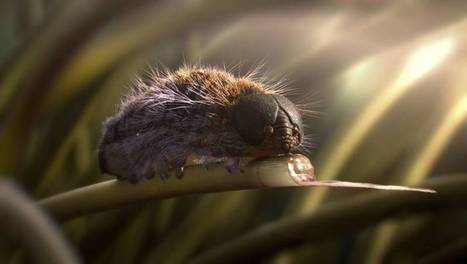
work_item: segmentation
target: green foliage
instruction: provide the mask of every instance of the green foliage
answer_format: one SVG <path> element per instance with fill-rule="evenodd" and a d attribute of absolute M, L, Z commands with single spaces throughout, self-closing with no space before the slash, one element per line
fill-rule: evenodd
<path fill-rule="evenodd" d="M 0 4 L 0 174 L 12 179 L 35 200 L 112 178 L 98 173 L 96 153 L 102 122 L 112 114 L 134 76 L 149 64 L 174 69 L 185 62 L 227 66 L 236 74 L 244 73 L 262 61 L 271 78 L 287 77 L 291 99 L 309 110 L 321 112 L 318 118 L 306 117 L 305 122 L 314 141 L 307 151 L 317 170 L 318 178 L 393 184 L 419 185 L 429 178 L 461 179 L 458 184 L 465 187 L 467 147 L 467 62 L 467 2 L 462 0 L 440 1 L 389 1 L 384 4 L 358 1 L 226 1 L 203 0 L 199 1 L 101 1 L 7 0 Z M 435 207 L 411 213 L 409 218 L 394 219 L 392 214 L 371 218 L 379 213 L 371 202 L 375 195 L 361 190 L 292 188 L 280 190 L 260 190 L 188 196 L 171 200 L 133 203 L 126 207 L 86 215 L 63 223 L 59 226 L 85 263 L 181 263 L 217 252 L 216 245 L 229 247 L 244 240 L 252 256 L 257 254 L 247 240 L 259 233 L 262 239 L 283 243 L 260 255 L 262 261 L 273 263 L 334 263 L 346 261 L 350 263 L 411 262 L 422 259 L 428 263 L 465 260 L 467 230 L 464 204 L 447 199 L 448 210 L 439 211 Z M 277 230 L 286 237 L 295 227 L 281 224 L 303 218 L 317 230 L 327 225 L 324 220 L 332 218 L 339 232 L 317 239 L 299 231 L 293 241 L 278 238 Z M 366 230 L 359 231 L 347 223 L 360 219 L 341 217 L 333 207 L 347 201 L 358 202 Z M 9 245 L 12 239 L 1 236 L 0 241 L 0 262 L 29 262 L 23 258 L 20 244 Z M 411 207 L 397 205 L 397 194 L 387 194 L 395 212 L 410 211 Z M 330 213 L 329 218 L 320 218 L 323 211 Z M 456 172 L 463 175 L 452 178 Z"/>

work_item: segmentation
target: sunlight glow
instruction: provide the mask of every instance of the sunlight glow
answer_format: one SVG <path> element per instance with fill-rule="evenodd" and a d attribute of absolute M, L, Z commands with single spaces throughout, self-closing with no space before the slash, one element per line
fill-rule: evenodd
<path fill-rule="evenodd" d="M 349 67 L 339 78 L 339 85 L 341 88 L 340 100 L 344 102 L 353 101 L 357 98 L 363 97 L 373 90 L 377 88 L 381 80 L 381 73 L 377 66 L 379 66 L 380 60 L 374 57 L 369 57 Z"/>
<path fill-rule="evenodd" d="M 355 64 L 348 69 L 342 76 L 343 82 L 341 83 L 349 89 L 353 88 L 360 87 L 361 84 L 365 83 L 364 79 L 368 76 L 369 71 L 375 67 L 375 63 L 374 59 L 369 58 Z"/>
<path fill-rule="evenodd" d="M 455 42 L 453 38 L 446 38 L 446 39 L 425 45 L 417 50 L 408 60 L 408 61 L 398 77 L 371 100 L 357 116 L 346 126 L 340 128 L 336 135 L 333 136 L 322 152 L 321 158 L 323 162 L 321 166 L 321 170 L 317 173 L 321 180 L 329 180 L 335 178 L 352 155 L 355 150 L 381 118 L 404 93 L 412 87 L 414 82 L 438 65 L 450 54 L 453 49 Z M 326 193 L 326 189 L 320 189 L 309 193 L 304 199 L 300 212 L 305 213 L 314 210 L 320 203 Z"/>
<path fill-rule="evenodd" d="M 402 87 L 410 84 L 428 72 L 445 59 L 452 51 L 455 45 L 455 42 L 453 38 L 447 38 L 424 46 L 418 49 L 409 59 L 407 63 L 405 68 L 394 86 L 398 87 Z"/>
<path fill-rule="evenodd" d="M 403 175 L 403 184 L 410 185 L 418 185 L 428 176 L 431 170 L 455 134 L 462 126 L 467 119 L 467 93 L 452 106 L 436 126 L 436 128 L 425 145 L 416 153 L 415 158 Z M 396 234 L 398 227 L 395 222 L 386 222 L 378 229 L 376 242 L 370 252 L 367 263 L 381 263 L 390 244 Z"/>

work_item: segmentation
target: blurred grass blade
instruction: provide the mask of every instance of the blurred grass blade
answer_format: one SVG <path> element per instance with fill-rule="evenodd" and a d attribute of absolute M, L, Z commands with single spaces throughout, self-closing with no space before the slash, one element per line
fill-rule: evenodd
<path fill-rule="evenodd" d="M 404 174 L 403 179 L 403 184 L 418 184 L 424 180 L 450 141 L 458 130 L 460 129 L 467 119 L 467 96 L 463 87 L 460 91 L 464 92 L 456 102 L 454 102 L 443 118 L 439 122 L 427 142 L 421 148 L 417 154 L 416 152 L 415 158 Z M 376 232 L 375 242 L 370 246 L 369 255 L 367 259 L 368 263 L 378 263 L 382 261 L 392 240 L 398 229 L 398 225 L 392 222 L 386 222 Z M 466 85 L 462 81 L 459 85 Z"/>
<path fill-rule="evenodd" d="M 314 242 L 340 235 L 344 232 L 358 230 L 382 220 L 389 216 L 408 214 L 415 214 L 427 211 L 454 208 L 466 208 L 467 197 L 464 192 L 467 187 L 467 174 L 459 176 L 445 176 L 427 181 L 423 186 L 439 190 L 437 195 L 418 194 L 405 192 L 378 192 L 362 195 L 349 199 L 333 203 L 319 208 L 312 213 L 283 219 L 265 225 L 237 238 L 219 246 L 216 246 L 193 259 L 191 263 L 240 263 L 245 260 L 252 261 L 264 258 L 275 254 L 286 247 L 290 247 L 304 243 Z"/>
<path fill-rule="evenodd" d="M 228 225 L 233 218 L 237 219 L 238 212 L 244 210 L 248 206 L 255 204 L 254 193 L 250 192 L 236 192 L 229 194 L 214 194 L 202 197 L 195 207 L 190 210 L 189 214 L 185 217 L 183 222 L 173 231 L 168 235 L 158 247 L 150 251 L 149 256 L 145 258 L 145 263 L 182 263 L 186 262 L 196 249 L 207 236 L 213 228 L 213 221 L 218 225 Z M 206 219 L 209 214 L 209 221 Z M 180 236 L 185 239 L 180 240 Z M 215 206 L 216 210 L 212 211 Z"/>
<path fill-rule="evenodd" d="M 457 240 L 452 243 L 446 245 L 439 249 L 434 250 L 431 254 L 419 260 L 419 264 L 425 264 L 448 263 L 462 263 L 463 260 L 465 260 L 465 252 L 467 252 L 467 237 L 465 236 Z"/>
<path fill-rule="evenodd" d="M 319 174 L 321 179 L 328 180 L 335 178 L 357 147 L 364 139 L 381 118 L 391 107 L 412 85 L 422 74 L 426 73 L 444 59 L 450 53 L 453 48 L 454 42 L 453 38 L 446 38 L 421 47 L 408 59 L 405 69 L 402 70 L 398 78 L 384 89 L 366 105 L 365 109 L 360 112 L 346 127 L 340 128 L 339 133 L 329 140 L 330 144 L 326 145 L 322 153 L 324 161 L 321 166 Z M 315 209 L 323 198 L 326 193 L 326 189 L 322 189 L 309 194 L 305 196 L 299 212 L 307 212 Z M 427 66 L 425 60 L 433 62 Z"/>
<path fill-rule="evenodd" d="M 118 264 L 137 263 L 139 249 L 143 247 L 146 237 L 150 235 L 147 231 L 153 214 L 149 207 L 145 210 L 141 210 L 138 214 L 134 216 L 128 224 L 120 230 L 114 230 L 119 233 L 117 237 L 113 239 L 106 249 L 101 252 L 99 258 L 98 258 L 101 263 L 111 263 Z"/>
<path fill-rule="evenodd" d="M 14 185 L 10 182 L 4 179 L 0 179 L 0 229 L 2 234 L 9 234 L 14 237 L 18 237 L 23 246 L 27 249 L 30 259 L 38 263 L 80 263 L 78 258 L 55 224 L 37 206 L 34 202 L 27 197 Z"/>
<path fill-rule="evenodd" d="M 70 61 L 76 53 L 97 30 L 122 8 L 128 7 L 124 1 L 81 1 L 74 1 L 57 11 L 53 20 L 46 19 L 31 38 L 26 38 L 26 44 L 20 46 L 21 50 L 15 53 L 15 60 L 10 60 L 11 64 L 2 68 L 5 72 L 0 72 L 0 156 L 8 158 L 8 162 L 0 164 L 8 171 L 13 171 L 24 156 L 32 129 L 36 123 L 38 116 L 46 110 L 43 106 L 46 99 L 51 96 L 51 84 Z M 136 6 L 137 1 L 132 1 L 132 6 Z M 62 87 L 62 89 L 71 89 L 71 87 Z"/>

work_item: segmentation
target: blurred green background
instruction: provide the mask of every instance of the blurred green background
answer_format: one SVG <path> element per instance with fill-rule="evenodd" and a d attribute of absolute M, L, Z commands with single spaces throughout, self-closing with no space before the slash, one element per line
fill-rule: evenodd
<path fill-rule="evenodd" d="M 412 0 L 384 1 L 356 0 L 312 1 L 281 1 L 277 0 L 245 1 L 188 0 L 184 1 L 117 0 L 111 1 L 1 0 L 0 8 L 0 174 L 15 181 L 27 194 L 36 199 L 112 178 L 98 173 L 96 149 L 104 119 L 115 112 L 132 79 L 149 65 L 174 69 L 185 63 L 226 67 L 238 76 L 261 64 L 268 78 L 286 80 L 291 100 L 306 106 L 312 114 L 306 117 L 307 132 L 313 139 L 306 152 L 316 167 L 318 178 L 370 182 L 384 184 L 418 185 L 429 177 L 467 176 L 467 0 L 433 1 Z M 316 189 L 283 189 L 233 192 L 192 196 L 133 205 L 78 218 L 59 224 L 61 229 L 84 263 L 186 263 L 198 255 L 268 223 L 313 212 L 328 205 L 370 191 L 320 188 Z M 363 228 L 308 242 L 305 233 L 301 243 L 284 247 L 250 261 L 254 263 L 410 263 L 418 261 L 449 263 L 467 263 L 467 212 L 464 204 L 452 204 L 450 210 L 430 212 L 376 222 Z M 0 263 L 28 263 L 32 262 L 14 237 L 0 235 Z"/>

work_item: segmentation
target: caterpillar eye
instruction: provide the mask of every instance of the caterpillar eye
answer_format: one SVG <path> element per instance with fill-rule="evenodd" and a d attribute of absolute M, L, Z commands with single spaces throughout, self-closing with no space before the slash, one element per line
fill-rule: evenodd
<path fill-rule="evenodd" d="M 259 145 L 264 141 L 266 132 L 273 132 L 273 126 L 277 117 L 278 106 L 274 98 L 265 94 L 256 93 L 249 95 L 243 96 L 234 107 L 233 112 L 233 123 L 238 132 L 247 143 L 251 145 Z"/>

